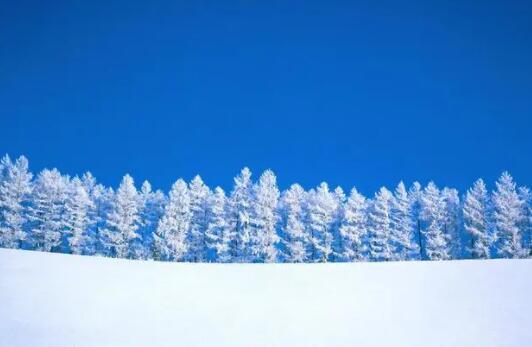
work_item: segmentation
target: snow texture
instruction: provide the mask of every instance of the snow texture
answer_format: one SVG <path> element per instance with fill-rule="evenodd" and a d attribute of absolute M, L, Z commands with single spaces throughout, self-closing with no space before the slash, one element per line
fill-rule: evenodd
<path fill-rule="evenodd" d="M 5 346 L 339 346 L 499 346 L 525 346 L 532 340 L 532 302 L 529 297 L 532 290 L 532 260 L 494 260 L 422 262 L 298 264 L 205 264 L 138 261 L 4 249 L 0 249 L 0 345 Z"/>

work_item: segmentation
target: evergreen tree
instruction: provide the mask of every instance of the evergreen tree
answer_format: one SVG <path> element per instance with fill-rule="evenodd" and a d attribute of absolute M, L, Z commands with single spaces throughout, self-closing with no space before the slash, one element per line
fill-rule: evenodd
<path fill-rule="evenodd" d="M 414 230 L 413 230 L 415 241 L 416 247 L 419 252 L 420 253 L 416 256 L 413 255 L 413 259 L 426 259 L 425 245 L 425 241 L 422 232 L 422 197 L 423 193 L 420 182 L 414 182 L 410 188 L 408 194 L 412 219 Z"/>
<path fill-rule="evenodd" d="M 330 257 L 331 261 L 335 262 L 344 260 L 342 256 L 344 251 L 343 238 L 340 233 L 340 228 L 342 223 L 344 212 L 344 205 L 346 202 L 346 196 L 342 188 L 339 186 L 334 189 L 334 195 L 336 202 L 336 208 L 335 208 L 333 225 L 331 230 L 332 232 L 333 242 L 332 247 L 333 251 Z"/>
<path fill-rule="evenodd" d="M 277 234 L 276 228 L 278 221 L 278 217 L 276 213 L 280 193 L 277 186 L 275 174 L 270 170 L 266 170 L 260 177 L 258 182 L 254 187 L 254 197 L 252 215 L 252 221 L 253 225 L 250 243 L 253 260 L 257 262 L 275 262 L 277 259 L 277 245 L 280 239 Z"/>
<path fill-rule="evenodd" d="M 241 170 L 239 175 L 234 180 L 234 187 L 230 197 L 229 216 L 229 222 L 230 232 L 233 237 L 230 246 L 231 258 L 236 262 L 245 262 L 250 260 L 250 233 L 251 231 L 250 218 L 253 206 L 253 197 L 251 177 L 251 171 L 246 167 Z"/>
<path fill-rule="evenodd" d="M 302 187 L 297 184 L 293 184 L 289 189 L 284 192 L 280 201 L 280 213 L 282 217 L 282 224 L 281 233 L 282 231 L 283 261 L 291 263 L 299 263 L 306 262 L 308 258 L 307 250 L 309 237 L 305 228 L 304 222 L 305 218 L 304 213 L 304 205 L 306 197 L 306 193 Z"/>
<path fill-rule="evenodd" d="M 392 221 L 391 236 L 394 260 L 410 260 L 415 258 L 419 253 L 418 244 L 416 241 L 415 229 L 416 225 L 412 217 L 412 203 L 405 186 L 403 182 L 400 182 L 397 186 L 394 193 L 394 199 L 392 200 L 391 221 Z"/>
<path fill-rule="evenodd" d="M 456 189 L 451 189 L 446 187 L 440 193 L 445 204 L 444 215 L 444 225 L 443 229 L 449 248 L 449 253 L 452 259 L 458 259 L 464 255 L 462 251 L 463 249 L 462 245 L 463 243 L 461 229 L 462 222 L 461 209 L 461 205 L 458 192 Z"/>
<path fill-rule="evenodd" d="M 207 260 L 226 263 L 231 261 L 230 244 L 232 238 L 231 237 L 227 221 L 227 199 L 225 193 L 222 188 L 216 187 L 213 194 L 210 195 L 208 199 L 208 223 L 206 233 L 207 246 L 208 252 Z"/>
<path fill-rule="evenodd" d="M 391 192 L 383 186 L 376 194 L 371 206 L 368 216 L 368 227 L 369 253 L 370 259 L 374 261 L 387 261 L 391 260 L 393 256 L 390 244 L 391 242 L 391 218 L 390 214 L 393 202 L 393 196 Z"/>
<path fill-rule="evenodd" d="M 105 229 L 103 229 L 103 234 L 104 246 L 108 251 L 111 256 L 122 258 L 132 257 L 131 247 L 134 240 L 140 236 L 136 232 L 140 226 L 139 214 L 140 204 L 138 192 L 134 185 L 133 178 L 129 175 L 125 175 L 114 197 L 111 212 L 108 214 Z"/>
<path fill-rule="evenodd" d="M 445 225 L 445 201 L 441 195 L 440 191 L 434 183 L 430 182 L 424 190 L 421 199 L 422 205 L 423 233 L 426 241 L 425 246 L 426 257 L 431 260 L 446 260 L 451 258 L 450 249 L 447 238 L 444 231 Z"/>
<path fill-rule="evenodd" d="M 191 218 L 189 231 L 187 235 L 188 249 L 186 260 L 193 262 L 203 262 L 207 255 L 207 248 L 206 230 L 208 226 L 207 212 L 207 206 L 211 191 L 204 183 L 199 175 L 198 175 L 193 178 L 189 185 L 190 201 Z"/>
<path fill-rule="evenodd" d="M 477 259 L 486 259 L 490 257 L 491 238 L 489 234 L 488 223 L 488 207 L 489 199 L 486 187 L 483 180 L 479 179 L 474 183 L 473 187 L 468 190 L 465 196 L 463 205 L 464 227 L 465 231 L 470 235 L 471 239 L 469 251 L 470 250 L 472 258 Z"/>
<path fill-rule="evenodd" d="M 28 170 L 28 162 L 26 158 L 22 156 L 13 163 L 7 154 L 0 162 L 0 247 L 13 248 L 19 248 L 22 242 L 26 237 L 23 227 L 27 218 L 25 208 L 31 189 L 32 174 Z"/>
<path fill-rule="evenodd" d="M 340 257 L 341 260 L 350 262 L 355 261 L 362 261 L 367 260 L 367 247 L 364 242 L 367 235 L 367 203 L 366 198 L 353 188 L 343 210 L 343 217 L 339 231 L 342 238 L 342 251 Z"/>
<path fill-rule="evenodd" d="M 522 246 L 522 237 L 518 225 L 521 219 L 521 203 L 513 179 L 508 172 L 504 172 L 496 183 L 496 190 L 493 194 L 492 199 L 494 210 L 494 224 L 495 234 L 497 238 L 497 253 L 504 258 L 516 258 L 523 257 L 525 253 Z"/>
<path fill-rule="evenodd" d="M 65 204 L 64 218 L 65 232 L 67 238 L 69 251 L 74 254 L 83 254 L 87 245 L 88 238 L 87 234 L 90 220 L 89 222 L 88 210 L 92 206 L 92 202 L 80 179 L 76 177 L 71 182 Z"/>
<path fill-rule="evenodd" d="M 31 204 L 29 208 L 28 217 L 30 224 L 30 237 L 29 242 L 33 249 L 41 251 L 59 251 L 63 239 L 65 228 L 65 222 L 63 216 L 67 194 L 68 178 L 64 177 L 55 169 L 51 170 L 45 169 L 37 177 L 31 197 Z"/>
<path fill-rule="evenodd" d="M 333 251 L 332 247 L 333 239 L 332 231 L 334 224 L 334 220 L 337 207 L 337 201 L 335 195 L 329 191 L 327 183 L 323 182 L 314 190 L 308 192 L 307 212 L 308 226 L 310 235 L 309 239 L 310 243 L 310 261 L 315 262 L 328 262 L 330 256 Z"/>
<path fill-rule="evenodd" d="M 159 259 L 175 261 L 183 261 L 187 252 L 187 242 L 186 237 L 190 226 L 190 222 L 192 214 L 190 210 L 190 194 L 186 183 L 181 178 L 174 183 L 169 194 L 169 198 L 162 217 L 159 222 L 154 238 L 154 248 L 155 258 Z"/>
<path fill-rule="evenodd" d="M 519 225 L 521 232 L 524 250 L 528 257 L 532 257 L 532 194 L 527 187 L 520 187 L 518 190 L 519 197 L 521 202 L 521 222 Z"/>
<path fill-rule="evenodd" d="M 164 194 L 160 190 L 152 191 L 151 185 L 148 181 L 144 181 L 139 194 L 140 201 L 139 222 L 140 226 L 137 232 L 140 236 L 133 241 L 133 257 L 137 259 L 148 259 L 152 257 L 153 249 L 153 234 L 157 228 L 157 224 L 162 215 L 164 210 L 165 198 Z"/>

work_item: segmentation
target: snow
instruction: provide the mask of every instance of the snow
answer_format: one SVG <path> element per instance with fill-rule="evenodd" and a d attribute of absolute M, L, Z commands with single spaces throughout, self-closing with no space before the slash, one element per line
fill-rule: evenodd
<path fill-rule="evenodd" d="M 525 346 L 532 338 L 532 260 L 515 260 L 326 264 L 192 264 L 137 261 L 0 249 L 0 346 L 329 346 Z"/>

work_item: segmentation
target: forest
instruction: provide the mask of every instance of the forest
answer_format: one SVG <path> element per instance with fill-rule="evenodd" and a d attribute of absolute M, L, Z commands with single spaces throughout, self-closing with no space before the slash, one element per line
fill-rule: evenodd
<path fill-rule="evenodd" d="M 503 258 L 528 258 L 532 256 L 532 195 L 528 187 L 518 187 L 508 172 L 502 173 L 491 192 L 480 178 L 463 194 L 452 188 L 439 188 L 433 181 L 424 186 L 416 182 L 407 188 L 401 181 L 393 190 L 383 187 L 368 198 L 353 188 L 347 193 L 340 187 L 332 189 L 324 182 L 308 191 L 297 183 L 282 191 L 278 188 L 276 176 L 271 170 L 265 170 L 255 182 L 250 170 L 245 168 L 235 177 L 233 189 L 227 193 L 221 187 L 209 188 L 198 175 L 188 182 L 178 178 L 168 193 L 153 189 L 146 180 L 138 189 L 131 175 L 125 175 L 116 189 L 99 184 L 90 172 L 74 177 L 62 174 L 56 169 L 45 169 L 34 176 L 29 170 L 28 161 L 23 155 L 14 161 L 6 154 L 0 162 L 0 247 L 134 259 L 187 262 L 261 263 L 285 262 L 292 263 L 472 259 Z"/>

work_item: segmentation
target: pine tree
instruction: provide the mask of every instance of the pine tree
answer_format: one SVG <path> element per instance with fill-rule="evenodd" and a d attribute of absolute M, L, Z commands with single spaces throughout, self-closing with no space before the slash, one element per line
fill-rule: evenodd
<path fill-rule="evenodd" d="M 291 263 L 299 263 L 306 262 L 308 258 L 307 250 L 309 237 L 305 228 L 304 222 L 305 218 L 304 211 L 304 205 L 306 197 L 306 193 L 302 187 L 297 184 L 293 184 L 289 189 L 284 192 L 280 201 L 280 213 L 282 217 L 282 224 L 281 233 L 282 231 L 283 261 Z"/>
<path fill-rule="evenodd" d="M 19 248 L 22 242 L 26 237 L 23 227 L 27 218 L 25 208 L 31 189 L 32 174 L 28 172 L 28 162 L 26 158 L 21 156 L 13 164 L 7 154 L 0 162 L 0 247 L 13 248 Z"/>
<path fill-rule="evenodd" d="M 200 262 L 204 261 L 207 255 L 207 247 L 206 230 L 208 225 L 207 214 L 207 205 L 211 192 L 209 188 L 204 183 L 199 175 L 196 175 L 189 185 L 191 218 L 190 227 L 187 237 L 187 241 L 189 246 L 186 259 L 192 262 Z"/>
<path fill-rule="evenodd" d="M 522 238 L 524 251 L 528 254 L 528 257 L 532 257 L 532 194 L 527 187 L 520 187 L 518 190 L 519 197 L 521 202 L 521 223 L 519 223 L 519 227 L 521 231 Z"/>
<path fill-rule="evenodd" d="M 451 256 L 447 238 L 444 231 L 445 223 L 445 202 L 441 195 L 440 191 L 434 183 L 430 182 L 424 190 L 421 199 L 422 205 L 423 233 L 426 241 L 425 245 L 426 249 L 425 250 L 427 258 L 431 260 L 448 260 Z"/>
<path fill-rule="evenodd" d="M 89 210 L 90 221 L 89 236 L 90 251 L 94 254 L 109 256 L 109 247 L 107 247 L 106 236 L 107 222 L 114 208 L 115 193 L 112 188 L 107 188 L 100 184 L 97 184 L 89 194 L 90 197 L 93 203 L 94 208 Z"/>
<path fill-rule="evenodd" d="M 140 226 L 139 213 L 140 204 L 138 192 L 134 185 L 133 178 L 129 175 L 125 175 L 114 197 L 111 212 L 108 214 L 105 229 L 103 228 L 104 246 L 109 252 L 111 256 L 122 258 L 132 258 L 131 247 L 133 241 L 140 236 L 136 232 Z"/>
<path fill-rule="evenodd" d="M 230 232 L 233 236 L 230 247 L 231 257 L 235 262 L 245 262 L 250 260 L 250 233 L 251 231 L 250 218 L 253 206 L 253 197 L 251 177 L 251 172 L 246 166 L 234 180 L 234 187 L 230 199 L 230 207 L 229 220 Z"/>
<path fill-rule="evenodd" d="M 252 225 L 253 225 L 250 242 L 253 261 L 258 262 L 267 262 L 271 263 L 277 261 L 277 245 L 280 239 L 277 234 L 276 228 L 278 221 L 278 217 L 276 213 L 277 206 L 280 194 L 276 181 L 276 175 L 270 170 L 266 170 L 260 177 L 258 182 L 254 187 L 254 197 L 252 213 Z"/>
<path fill-rule="evenodd" d="M 159 222 L 154 238 L 154 248 L 155 258 L 159 259 L 175 261 L 183 261 L 186 255 L 188 246 L 186 238 L 190 226 L 190 222 L 192 214 L 190 210 L 190 194 L 186 183 L 181 178 L 174 183 L 169 194 L 169 198 L 162 217 Z"/>
<path fill-rule="evenodd" d="M 486 259 L 490 257 L 491 238 L 489 234 L 488 225 L 488 207 L 489 199 L 486 187 L 483 180 L 479 179 L 474 183 L 473 187 L 468 190 L 465 196 L 463 207 L 464 224 L 464 228 L 471 238 L 471 245 L 469 249 L 471 253 L 472 258 L 477 259 Z"/>
<path fill-rule="evenodd" d="M 208 199 L 208 223 L 206 233 L 205 231 L 206 236 L 208 253 L 207 260 L 226 263 L 231 261 L 230 245 L 231 237 L 227 221 L 227 199 L 225 193 L 222 188 L 216 187 L 213 194 L 210 195 Z"/>
<path fill-rule="evenodd" d="M 411 198 L 410 198 L 403 182 L 400 182 L 395 189 L 391 213 L 392 227 L 391 232 L 391 236 L 394 258 L 396 260 L 410 260 L 415 258 L 419 253 L 418 245 L 416 241 L 415 229 L 416 225 L 412 217 L 412 207 Z"/>
<path fill-rule="evenodd" d="M 368 217 L 368 228 L 369 250 L 370 259 L 374 261 L 387 261 L 391 260 L 393 255 L 390 244 L 391 242 L 391 221 L 390 214 L 393 201 L 393 196 L 391 192 L 383 186 L 376 194 L 371 206 Z"/>
<path fill-rule="evenodd" d="M 421 184 L 418 182 L 414 182 L 410 188 L 408 192 L 409 201 L 411 214 L 414 225 L 414 232 L 413 230 L 417 250 L 420 252 L 417 256 L 413 255 L 413 259 L 426 259 L 425 245 L 425 241 L 422 232 L 422 218 L 421 214 L 422 210 L 422 198 L 423 192 L 421 188 Z"/>
<path fill-rule="evenodd" d="M 65 229 L 65 233 L 68 240 L 68 246 L 72 254 L 84 254 L 89 239 L 87 235 L 90 219 L 89 221 L 88 211 L 91 206 L 92 208 L 92 202 L 80 179 L 76 177 L 71 182 L 65 204 L 64 219 Z"/>
<path fill-rule="evenodd" d="M 461 226 L 462 225 L 461 204 L 457 190 L 445 187 L 440 193 L 445 204 L 444 215 L 444 224 L 443 228 L 449 249 L 449 253 L 452 259 L 458 259 L 463 256 L 463 252 Z"/>
<path fill-rule="evenodd" d="M 337 201 L 335 195 L 329 191 L 327 183 L 323 182 L 315 190 L 311 190 L 308 195 L 307 210 L 308 227 L 310 235 L 309 239 L 310 243 L 310 261 L 315 262 L 327 262 L 332 252 L 332 247 L 333 239 L 332 230 L 334 223 L 335 214 L 337 207 Z"/>
<path fill-rule="evenodd" d="M 497 253 L 504 258 L 519 258 L 525 256 L 521 241 L 522 236 L 518 227 L 518 224 L 521 218 L 521 204 L 513 179 L 508 172 L 504 172 L 496 183 L 496 190 L 493 194 L 492 199 L 494 210 L 494 224 L 495 234 L 497 238 Z"/>
<path fill-rule="evenodd" d="M 160 190 L 152 191 L 151 185 L 148 181 L 144 181 L 141 187 L 139 196 L 140 200 L 139 221 L 140 226 L 136 233 L 140 236 L 133 241 L 133 257 L 137 259 L 148 259 L 152 257 L 153 249 L 153 234 L 157 228 L 157 224 L 162 215 L 164 210 L 165 198 L 164 194 Z"/>
<path fill-rule="evenodd" d="M 334 195 L 336 203 L 336 208 L 335 208 L 333 225 L 331 230 L 332 234 L 333 241 L 332 246 L 333 251 L 330 257 L 333 262 L 343 261 L 342 255 L 344 251 L 343 239 L 340 233 L 340 228 L 342 223 L 344 212 L 344 205 L 346 202 L 346 196 L 343 190 L 340 186 L 337 186 L 334 191 Z"/>
<path fill-rule="evenodd" d="M 342 238 L 342 251 L 340 257 L 341 260 L 350 262 L 355 261 L 363 261 L 368 260 L 367 255 L 367 248 L 364 242 L 367 235 L 367 203 L 366 198 L 353 188 L 343 210 L 343 217 L 339 231 Z"/>
<path fill-rule="evenodd" d="M 45 169 L 39 174 L 35 183 L 31 198 L 31 204 L 29 208 L 28 218 L 30 225 L 30 243 L 33 249 L 41 251 L 59 251 L 63 239 L 65 228 L 65 223 L 63 218 L 65 203 L 67 195 L 68 178 L 64 177 L 55 169 L 51 170 Z"/>

